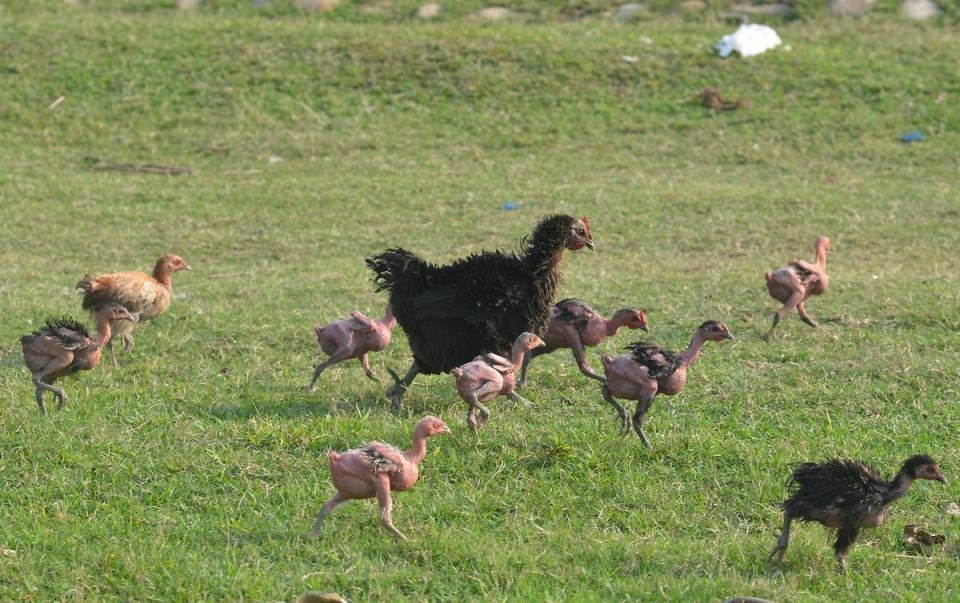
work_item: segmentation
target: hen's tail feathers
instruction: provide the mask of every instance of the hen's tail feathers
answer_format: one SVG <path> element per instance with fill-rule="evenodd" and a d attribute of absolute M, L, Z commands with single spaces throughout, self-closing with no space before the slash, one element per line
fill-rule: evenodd
<path fill-rule="evenodd" d="M 376 291 L 393 290 L 397 283 L 405 280 L 416 279 L 419 273 L 419 268 L 423 265 L 423 261 L 414 254 L 401 248 L 392 248 L 365 260 L 366 264 L 374 273 L 373 281 L 378 285 Z"/>

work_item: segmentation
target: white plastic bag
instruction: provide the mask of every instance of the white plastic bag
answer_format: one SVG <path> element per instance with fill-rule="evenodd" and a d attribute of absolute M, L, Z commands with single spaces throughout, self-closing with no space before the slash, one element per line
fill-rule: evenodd
<path fill-rule="evenodd" d="M 764 52 L 781 44 L 781 40 L 777 33 L 769 26 L 756 24 L 742 24 L 735 33 L 725 36 L 714 46 L 721 57 L 726 57 L 735 51 L 744 57 L 753 56 Z"/>

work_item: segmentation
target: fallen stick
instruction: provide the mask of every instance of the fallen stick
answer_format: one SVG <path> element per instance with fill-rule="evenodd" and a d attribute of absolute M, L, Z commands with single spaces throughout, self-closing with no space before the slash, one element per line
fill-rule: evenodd
<path fill-rule="evenodd" d="M 187 174 L 191 173 L 190 168 L 184 167 L 150 164 L 139 164 L 117 163 L 107 161 L 97 157 L 89 156 L 85 156 L 84 160 L 91 165 L 92 169 L 99 170 L 109 170 L 131 172 L 159 174 L 174 175 Z"/>

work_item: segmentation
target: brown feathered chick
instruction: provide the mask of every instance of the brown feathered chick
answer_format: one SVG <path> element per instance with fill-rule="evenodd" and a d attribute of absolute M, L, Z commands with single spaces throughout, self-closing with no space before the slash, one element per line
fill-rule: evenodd
<path fill-rule="evenodd" d="M 121 321 L 136 322 L 137 318 L 121 305 L 108 303 L 96 314 L 97 332 L 91 335 L 83 324 L 68 318 L 48 319 L 44 327 L 21 338 L 22 351 L 26 365 L 31 372 L 33 382 L 36 386 L 35 395 L 41 413 L 45 414 L 43 399 L 44 391 L 50 391 L 59 399 L 57 410 L 61 410 L 68 400 L 64 390 L 53 385 L 54 380 L 82 371 L 93 369 L 100 361 L 102 348 L 111 338 L 111 325 Z"/>
<path fill-rule="evenodd" d="M 152 274 L 136 271 L 129 271 L 103 274 L 95 276 L 87 275 L 77 283 L 76 287 L 83 291 L 82 308 L 95 314 L 108 303 L 118 303 L 143 320 L 150 320 L 163 314 L 169 308 L 172 298 L 172 273 L 192 268 L 179 256 L 168 253 L 157 260 Z M 119 337 L 123 343 L 124 351 L 129 352 L 133 349 L 134 343 L 132 335 L 133 323 L 127 322 L 116 322 L 111 325 L 115 338 Z M 113 363 L 117 364 L 111 341 L 108 345 Z"/>

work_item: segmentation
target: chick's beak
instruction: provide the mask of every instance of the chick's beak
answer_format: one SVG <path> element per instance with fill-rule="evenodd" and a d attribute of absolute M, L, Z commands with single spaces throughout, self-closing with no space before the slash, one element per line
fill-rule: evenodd
<path fill-rule="evenodd" d="M 941 474 L 935 479 L 945 485 L 949 483 L 943 474 Z"/>

